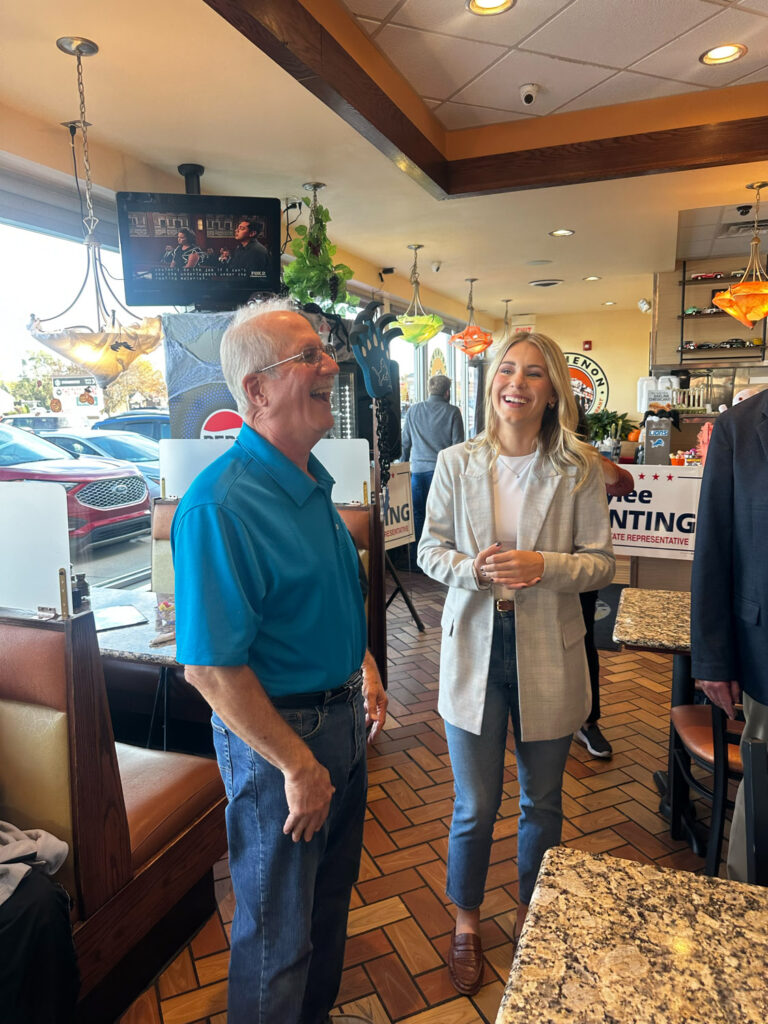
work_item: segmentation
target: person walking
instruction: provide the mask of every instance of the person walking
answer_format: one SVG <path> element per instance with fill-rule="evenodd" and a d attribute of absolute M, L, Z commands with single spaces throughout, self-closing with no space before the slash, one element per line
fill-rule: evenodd
<path fill-rule="evenodd" d="M 428 387 L 429 395 L 426 401 L 416 403 L 407 410 L 402 431 L 402 461 L 410 461 L 412 500 L 415 538 L 413 549 L 414 556 L 422 533 L 427 499 L 439 452 L 448 447 L 464 441 L 465 434 L 463 421 L 459 407 L 449 404 L 451 381 L 446 375 L 438 374 L 430 378 Z"/>
<path fill-rule="evenodd" d="M 562 777 L 573 734 L 586 719 L 591 701 L 579 592 L 600 587 L 612 579 L 614 567 L 604 480 L 595 450 L 576 437 L 577 412 L 565 357 L 556 343 L 544 335 L 530 332 L 500 347 L 489 367 L 485 395 L 486 430 L 475 439 L 439 453 L 418 554 L 423 571 L 448 587 L 442 619 L 438 709 L 444 721 L 455 787 L 455 803 L 449 838 L 446 892 L 458 910 L 449 952 L 449 970 L 455 988 L 468 995 L 480 988 L 483 968 L 480 919 L 495 820 L 501 802 L 508 724 L 511 715 L 520 790 L 518 837 L 519 901 L 516 928 L 522 927 L 544 851 L 560 842 L 562 822 Z"/>

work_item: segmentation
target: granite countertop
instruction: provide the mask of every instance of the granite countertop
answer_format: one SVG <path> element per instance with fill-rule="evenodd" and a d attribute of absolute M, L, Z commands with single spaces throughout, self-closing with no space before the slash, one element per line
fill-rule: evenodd
<path fill-rule="evenodd" d="M 768 889 L 640 864 L 631 861 L 559 847 L 546 853 L 495 1024 L 765 1024 L 768 1018 Z"/>
<path fill-rule="evenodd" d="M 688 592 L 654 590 L 625 587 L 621 594 L 613 632 L 613 640 L 626 646 L 661 651 L 690 653 L 690 596 Z"/>
<path fill-rule="evenodd" d="M 171 666 L 176 666 L 176 641 L 157 647 L 150 647 L 149 642 L 158 635 L 155 621 L 158 595 L 149 591 L 143 591 L 94 587 L 91 590 L 91 605 L 93 610 L 117 606 L 133 606 L 146 617 L 147 623 L 96 632 L 101 655 L 134 662 Z"/>

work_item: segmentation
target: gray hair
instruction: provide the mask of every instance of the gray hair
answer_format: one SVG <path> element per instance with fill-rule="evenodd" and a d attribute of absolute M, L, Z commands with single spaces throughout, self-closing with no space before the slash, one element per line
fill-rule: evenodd
<path fill-rule="evenodd" d="M 292 299 L 280 298 L 248 304 L 239 308 L 222 336 L 220 355 L 222 369 L 226 383 L 237 403 L 239 413 L 245 416 L 250 407 L 250 401 L 242 383 L 244 378 L 262 367 L 278 361 L 283 354 L 280 339 L 275 337 L 273 332 L 265 329 L 262 319 L 264 315 L 277 312 L 295 312 L 304 315 Z"/>
<path fill-rule="evenodd" d="M 428 386 L 429 395 L 434 395 L 447 396 L 451 388 L 451 379 L 445 375 L 441 374 L 436 374 L 429 379 Z"/>

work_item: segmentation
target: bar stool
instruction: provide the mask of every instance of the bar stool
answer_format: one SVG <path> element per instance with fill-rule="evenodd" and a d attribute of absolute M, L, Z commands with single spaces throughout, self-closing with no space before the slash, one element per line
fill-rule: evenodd
<path fill-rule="evenodd" d="M 672 742 L 670 765 L 671 775 L 669 783 L 671 818 L 671 836 L 676 839 L 683 839 L 683 810 L 687 800 L 689 787 L 704 797 L 712 806 L 711 822 L 706 850 L 705 874 L 715 877 L 719 873 L 726 808 L 733 808 L 733 802 L 727 798 L 729 780 L 741 779 L 743 772 L 739 747 L 744 726 L 743 721 L 731 721 L 719 707 L 708 704 L 684 704 L 671 708 Z M 713 775 L 712 788 L 708 787 L 691 771 L 694 764 Z"/>

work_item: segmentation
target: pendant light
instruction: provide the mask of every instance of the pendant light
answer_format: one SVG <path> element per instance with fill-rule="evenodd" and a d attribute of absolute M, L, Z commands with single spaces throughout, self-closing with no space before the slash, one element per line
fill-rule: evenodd
<path fill-rule="evenodd" d="M 768 186 L 766 181 L 749 183 L 746 187 L 756 192 L 754 207 L 754 233 L 751 243 L 749 261 L 740 282 L 715 295 L 712 300 L 713 304 L 726 312 L 748 328 L 768 315 L 768 275 L 761 261 L 760 252 L 759 223 L 760 189 Z"/>
<path fill-rule="evenodd" d="M 56 43 L 59 50 L 76 58 L 80 119 L 66 124 L 74 157 L 74 142 L 78 129 L 82 134 L 82 145 L 85 179 L 83 224 L 86 265 L 84 277 L 75 298 L 64 310 L 54 316 L 42 319 L 32 314 L 27 328 L 34 338 L 95 376 L 100 385 L 106 386 L 116 379 L 138 356 L 149 353 L 159 345 L 161 337 L 160 317 L 150 317 L 123 327 L 118 320 L 116 309 L 107 307 L 112 301 L 131 317 L 136 317 L 118 298 L 110 285 L 108 273 L 102 263 L 100 245 L 95 236 L 98 219 L 95 215 L 92 194 L 93 190 L 88 141 L 88 127 L 83 79 L 82 58 L 98 54 L 99 46 L 88 38 L 72 36 L 59 38 Z M 93 290 L 96 318 L 95 327 L 76 325 L 52 332 L 42 330 L 42 326 L 66 315 L 75 305 L 85 290 L 90 279 Z M 79 188 L 76 169 L 76 183 Z"/>
<path fill-rule="evenodd" d="M 469 293 L 467 302 L 468 320 L 466 327 L 461 331 L 453 335 L 450 339 L 450 343 L 456 347 L 466 355 L 471 358 L 479 355 L 489 348 L 493 341 L 492 334 L 477 326 L 474 319 L 473 294 L 473 286 L 477 278 L 467 278 L 466 280 L 469 284 Z"/>
<path fill-rule="evenodd" d="M 408 248 L 413 251 L 413 262 L 410 274 L 410 279 L 413 289 L 412 299 L 406 312 L 397 317 L 397 322 L 401 328 L 403 338 L 416 346 L 420 345 L 434 337 L 443 328 L 443 322 L 439 315 L 426 313 L 421 303 L 419 292 L 419 279 L 417 263 L 418 251 L 424 246 L 420 244 L 409 244 Z"/>

